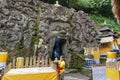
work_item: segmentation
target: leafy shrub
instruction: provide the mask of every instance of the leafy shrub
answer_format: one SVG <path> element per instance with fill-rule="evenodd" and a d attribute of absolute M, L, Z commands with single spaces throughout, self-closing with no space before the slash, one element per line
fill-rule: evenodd
<path fill-rule="evenodd" d="M 117 22 L 116 19 L 113 19 L 101 16 L 102 15 L 89 14 L 90 18 L 96 22 L 94 23 L 96 23 L 98 28 L 103 26 L 104 25 L 104 21 L 106 21 L 106 25 L 111 29 L 113 29 L 113 31 L 119 32 L 120 30 L 120 26 Z"/>

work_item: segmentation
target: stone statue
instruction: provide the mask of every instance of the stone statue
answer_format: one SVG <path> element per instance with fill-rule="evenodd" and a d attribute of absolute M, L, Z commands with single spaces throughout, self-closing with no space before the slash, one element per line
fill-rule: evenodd
<path fill-rule="evenodd" d="M 61 6 L 59 3 L 59 1 L 56 1 L 56 4 L 53 5 L 57 7 Z"/>
<path fill-rule="evenodd" d="M 43 39 L 39 39 L 39 43 L 37 47 L 37 51 L 36 55 L 39 56 L 44 56 L 48 54 L 48 47 L 45 43 L 44 45 L 44 40 Z"/>

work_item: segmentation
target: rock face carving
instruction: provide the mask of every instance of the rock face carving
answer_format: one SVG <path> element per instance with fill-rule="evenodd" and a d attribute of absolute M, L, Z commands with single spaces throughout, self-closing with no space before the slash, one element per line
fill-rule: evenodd
<path fill-rule="evenodd" d="M 33 38 L 38 37 L 42 38 L 44 40 L 44 44 L 48 46 L 49 52 L 53 48 L 56 34 L 54 32 L 56 31 L 61 37 L 63 40 L 65 37 L 67 43 L 70 44 L 67 46 L 67 50 L 70 49 L 79 53 L 88 43 L 92 43 L 96 42 L 95 37 L 97 35 L 95 29 L 95 25 L 93 21 L 89 18 L 87 14 L 82 11 L 78 11 L 77 13 L 74 9 L 69 9 L 61 6 L 57 7 L 53 5 L 44 3 L 39 0 L 6 0 L 7 4 L 5 5 L 1 0 L 0 5 L 0 47 L 5 46 L 9 49 L 15 50 L 14 49 L 22 44 L 24 44 L 24 47 L 27 48 L 31 47 L 31 43 Z M 37 37 L 36 35 L 37 32 Z"/>

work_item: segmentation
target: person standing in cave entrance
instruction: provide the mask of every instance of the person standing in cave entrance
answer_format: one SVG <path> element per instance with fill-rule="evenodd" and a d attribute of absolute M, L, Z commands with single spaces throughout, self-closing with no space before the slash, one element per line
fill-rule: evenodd
<path fill-rule="evenodd" d="M 56 36 L 55 43 L 52 56 L 52 60 L 55 60 L 55 58 L 58 58 L 59 60 L 60 56 L 60 40 L 59 36 Z"/>
<path fill-rule="evenodd" d="M 57 60 L 57 57 L 54 61 L 54 63 L 58 63 L 57 64 L 58 78 L 60 78 L 57 80 L 64 80 L 64 76 L 65 68 L 65 63 L 64 56 L 62 54 L 60 57 L 60 60 Z"/>

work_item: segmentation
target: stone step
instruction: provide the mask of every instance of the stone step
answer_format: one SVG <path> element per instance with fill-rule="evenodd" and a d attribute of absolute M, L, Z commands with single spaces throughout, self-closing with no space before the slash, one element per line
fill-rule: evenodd
<path fill-rule="evenodd" d="M 81 72 L 82 74 L 88 76 L 88 77 L 92 77 L 92 68 L 90 67 L 82 67 Z"/>
<path fill-rule="evenodd" d="M 89 80 L 89 77 L 86 76 L 81 74 L 82 73 L 76 72 L 78 73 L 69 73 L 64 75 L 64 80 Z"/>

